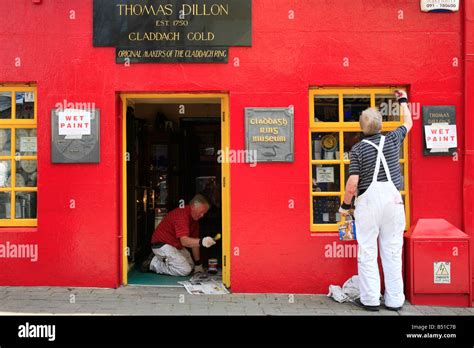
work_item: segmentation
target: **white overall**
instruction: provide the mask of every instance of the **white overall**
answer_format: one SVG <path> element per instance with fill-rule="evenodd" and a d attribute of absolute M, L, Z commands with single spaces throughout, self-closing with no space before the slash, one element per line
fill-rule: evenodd
<path fill-rule="evenodd" d="M 405 300 L 402 275 L 402 258 L 403 236 L 405 225 L 405 212 L 402 198 L 400 193 L 392 182 L 390 172 L 383 151 L 385 137 L 382 135 L 379 146 L 367 140 L 362 140 L 379 150 L 372 182 L 366 191 L 355 200 L 355 217 L 358 243 L 359 247 L 358 256 L 358 269 L 361 301 L 364 305 L 373 306 L 380 305 L 380 277 L 377 259 L 378 255 L 377 240 L 378 240 L 385 282 L 385 288 L 384 301 L 386 306 L 393 307 L 401 307 Z M 388 182 L 377 182 L 381 162 L 385 171 Z"/>
<path fill-rule="evenodd" d="M 159 248 L 152 248 L 152 250 L 155 255 L 150 264 L 150 270 L 159 274 L 163 274 L 175 276 L 188 276 L 192 271 L 194 267 L 194 262 L 189 252 L 186 248 L 178 249 L 170 245 L 166 244 Z"/>

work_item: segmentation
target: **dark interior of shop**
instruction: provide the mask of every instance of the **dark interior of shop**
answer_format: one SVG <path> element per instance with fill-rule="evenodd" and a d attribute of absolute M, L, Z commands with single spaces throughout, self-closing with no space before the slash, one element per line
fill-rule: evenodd
<path fill-rule="evenodd" d="M 204 194 L 211 202 L 212 206 L 206 215 L 199 221 L 200 237 L 214 236 L 222 231 L 221 190 L 221 169 L 218 160 L 218 151 L 221 147 L 221 125 L 220 121 L 221 105 L 213 103 L 166 103 L 145 100 L 127 107 L 127 153 L 130 157 L 127 166 L 127 213 L 128 229 L 127 233 L 129 276 L 129 284 L 156 285 L 174 285 L 179 281 L 189 279 L 190 277 L 173 277 L 149 272 L 144 274 L 138 270 L 141 263 L 151 252 L 151 237 L 155 229 L 168 212 L 191 200 L 196 193 Z M 201 248 L 201 261 L 206 267 L 209 259 L 217 259 L 220 268 L 222 256 L 221 240 L 216 245 L 208 249 Z"/>

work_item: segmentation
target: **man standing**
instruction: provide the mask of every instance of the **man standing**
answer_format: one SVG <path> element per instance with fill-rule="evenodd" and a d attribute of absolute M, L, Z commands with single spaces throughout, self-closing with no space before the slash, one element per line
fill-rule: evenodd
<path fill-rule="evenodd" d="M 378 311 L 380 303 L 380 278 L 377 260 L 379 248 L 383 267 L 385 284 L 384 304 L 387 309 L 397 311 L 402 308 L 405 298 L 403 291 L 402 261 L 403 234 L 405 227 L 405 212 L 402 198 L 400 193 L 401 179 L 399 163 L 400 159 L 400 147 L 413 124 L 411 113 L 407 104 L 407 93 L 398 90 L 395 94 L 405 121 L 403 125 L 385 136 L 381 135 L 382 116 L 377 109 L 371 108 L 364 111 L 360 118 L 360 125 L 365 137 L 362 141 L 353 146 L 350 157 L 349 178 L 346 185 L 346 190 L 343 203 L 339 211 L 343 216 L 347 216 L 351 207 L 353 197 L 357 194 L 355 202 L 355 217 L 358 243 L 359 247 L 358 262 L 358 270 L 360 285 L 360 299 L 356 300 L 356 304 L 370 311 Z"/>
<path fill-rule="evenodd" d="M 203 195 L 197 194 L 190 203 L 182 208 L 177 208 L 168 213 L 161 223 L 157 227 L 152 236 L 152 253 L 140 268 L 142 272 L 152 271 L 161 274 L 165 274 L 175 276 L 187 276 L 194 270 L 194 272 L 202 272 L 203 270 L 200 259 L 200 246 L 208 248 L 217 243 L 211 237 L 199 238 L 199 225 L 198 221 L 206 214 L 210 207 L 210 203 Z M 186 248 L 192 248 L 192 256 Z"/>

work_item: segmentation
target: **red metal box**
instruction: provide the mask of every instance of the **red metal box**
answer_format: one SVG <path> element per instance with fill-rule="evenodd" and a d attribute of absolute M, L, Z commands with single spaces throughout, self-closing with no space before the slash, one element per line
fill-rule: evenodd
<path fill-rule="evenodd" d="M 405 271 L 406 297 L 410 303 L 420 305 L 459 306 L 472 306 L 472 286 L 470 244 L 470 237 L 444 219 L 420 219 L 405 235 Z"/>

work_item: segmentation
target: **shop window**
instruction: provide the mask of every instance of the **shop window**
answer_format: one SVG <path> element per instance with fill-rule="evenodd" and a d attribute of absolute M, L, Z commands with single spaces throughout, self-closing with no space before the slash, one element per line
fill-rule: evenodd
<path fill-rule="evenodd" d="M 362 111 L 369 107 L 378 107 L 382 114 L 383 120 L 383 133 L 394 130 L 403 123 L 403 118 L 400 114 L 394 95 L 395 88 L 319 88 L 310 90 L 310 186 L 311 232 L 337 232 L 337 224 L 341 219 L 338 210 L 344 194 L 347 180 L 350 160 L 350 152 L 353 146 L 363 138 L 359 123 L 359 118 Z M 408 143 L 406 139 L 400 150 L 401 191 L 405 204 L 407 216 L 407 229 L 409 220 L 408 160 L 406 156 Z"/>
<path fill-rule="evenodd" d="M 314 116 L 314 120 L 318 122 L 337 122 L 339 119 L 339 99 L 338 95 L 316 95 L 314 98 L 314 105 L 315 111 Z"/>
<path fill-rule="evenodd" d="M 382 114 L 383 120 L 384 122 L 393 121 L 400 121 L 400 116 L 396 111 L 398 107 L 395 96 L 390 94 L 375 94 L 375 104 L 379 109 Z"/>
<path fill-rule="evenodd" d="M 344 111 L 344 122 L 358 122 L 361 112 L 368 108 L 371 104 L 371 100 L 370 95 L 343 95 Z"/>
<path fill-rule="evenodd" d="M 36 117 L 37 113 L 36 88 L 29 86 L 16 86 L 12 87 L 0 87 L 0 226 L 37 226 L 37 152 Z"/>

